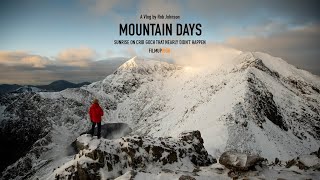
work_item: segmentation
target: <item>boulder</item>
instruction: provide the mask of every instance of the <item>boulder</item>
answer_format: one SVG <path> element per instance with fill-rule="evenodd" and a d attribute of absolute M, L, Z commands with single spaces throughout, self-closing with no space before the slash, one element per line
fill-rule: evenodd
<path fill-rule="evenodd" d="M 227 151 L 222 154 L 219 159 L 219 163 L 223 165 L 229 169 L 236 171 L 247 171 L 251 168 L 265 160 L 265 159 L 257 155 L 249 155 L 244 153 L 240 153 Z"/>

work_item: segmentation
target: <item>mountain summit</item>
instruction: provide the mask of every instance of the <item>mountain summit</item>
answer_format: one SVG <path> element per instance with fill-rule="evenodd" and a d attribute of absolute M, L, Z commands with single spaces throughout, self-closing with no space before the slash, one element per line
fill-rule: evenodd
<path fill-rule="evenodd" d="M 140 58 L 136 56 L 127 61 L 118 68 L 116 72 L 127 71 L 129 71 L 135 73 L 145 74 L 149 74 L 156 71 L 161 71 L 172 70 L 177 69 L 177 66 L 164 62 L 153 60 Z"/>

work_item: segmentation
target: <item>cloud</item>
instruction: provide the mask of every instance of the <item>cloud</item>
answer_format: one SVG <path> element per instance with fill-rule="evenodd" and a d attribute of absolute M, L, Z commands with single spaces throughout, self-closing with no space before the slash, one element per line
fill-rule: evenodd
<path fill-rule="evenodd" d="M 292 22 L 299 23 L 303 23 L 312 21 L 319 22 L 320 12 L 318 9 L 318 0 L 307 0 L 303 1 L 299 0 L 284 1 L 278 0 L 258 1 L 254 0 L 243 0 L 239 1 L 227 0 L 188 0 L 186 4 L 189 10 L 193 12 L 196 12 L 210 18 L 211 21 L 222 19 L 226 20 L 227 19 L 235 22 L 242 21 L 245 19 L 259 16 L 264 17 L 284 17 L 289 18 Z"/>
<path fill-rule="evenodd" d="M 320 55 L 320 24 L 314 24 L 297 28 L 289 29 L 285 31 L 276 32 L 266 36 L 261 35 L 256 36 L 236 37 L 232 37 L 228 38 L 224 43 L 225 45 L 245 51 L 259 51 L 266 52 L 274 56 L 278 56 L 282 58 L 290 63 L 299 67 L 310 71 L 316 74 L 320 74 L 320 63 L 319 59 Z"/>
<path fill-rule="evenodd" d="M 124 54 L 125 56 L 132 57 L 137 56 L 137 53 L 135 49 L 131 47 L 127 47 L 129 48 L 125 49 Z"/>
<path fill-rule="evenodd" d="M 193 45 L 181 47 L 176 49 L 172 49 L 172 57 L 171 57 L 174 61 L 176 63 L 182 65 L 187 66 L 204 69 L 208 69 L 207 68 L 212 70 L 220 67 L 223 65 L 227 65 L 232 62 L 233 59 L 241 53 L 241 51 L 232 48 L 217 44 L 213 43 L 209 44 L 205 45 L 207 46 L 195 46 Z"/>
<path fill-rule="evenodd" d="M 84 5 L 88 7 L 89 11 L 93 12 L 98 15 L 104 15 L 110 13 L 118 13 L 118 9 L 124 11 L 136 6 L 139 8 L 138 13 L 157 14 L 180 14 L 188 12 L 199 14 L 203 14 L 205 18 L 215 21 L 220 19 L 239 20 L 252 17 L 254 15 L 271 16 L 278 17 L 276 16 L 289 17 L 293 21 L 297 23 L 302 23 L 312 21 L 319 21 L 320 13 L 318 9 L 318 0 L 307 0 L 303 1 L 299 0 L 284 1 L 274 0 L 265 1 L 247 0 L 236 1 L 230 0 L 171 0 L 107 0 L 80 0 Z"/>
<path fill-rule="evenodd" d="M 82 47 L 78 48 L 71 48 L 64 50 L 61 52 L 60 52 L 56 58 L 58 62 L 66 65 L 83 67 L 88 66 L 88 63 L 93 60 L 97 57 L 97 53 L 94 50 L 87 47 Z"/>
<path fill-rule="evenodd" d="M 109 59 L 102 61 L 96 61 L 90 62 L 87 67 L 76 67 L 59 65 L 55 64 L 49 65 L 43 68 L 36 68 L 22 65 L 8 66 L 0 63 L 0 84 L 33 84 L 37 85 L 42 84 L 47 84 L 60 79 L 66 80 L 77 83 L 87 81 L 92 82 L 104 79 L 108 75 L 114 72 L 116 68 L 120 66 L 127 58 L 115 58 L 113 59 Z"/>
<path fill-rule="evenodd" d="M 0 51 L 0 64 L 8 66 L 20 66 L 38 68 L 45 68 L 51 65 L 58 66 L 65 66 L 84 67 L 88 66 L 90 62 L 97 58 L 97 53 L 93 49 L 86 47 L 82 47 L 78 48 L 71 48 L 63 50 L 53 59 L 50 59 L 47 57 L 36 55 L 26 51 Z"/>
<path fill-rule="evenodd" d="M 118 8 L 126 9 L 127 8 L 131 6 L 132 0 L 80 0 L 80 2 L 88 8 L 88 10 L 96 15 L 101 16 L 105 15 L 110 13 L 113 14 L 115 13 L 115 9 Z"/>
<path fill-rule="evenodd" d="M 94 0 L 92 6 L 89 7 L 91 11 L 92 11 L 100 15 L 102 15 L 106 13 L 111 10 L 112 10 L 113 7 L 116 6 L 119 1 L 117 0 L 107 0 L 109 1 L 101 0 Z"/>
<path fill-rule="evenodd" d="M 210 35 L 214 38 L 220 41 L 229 36 L 242 35 L 245 33 L 255 35 L 267 35 L 271 33 L 284 31 L 288 28 L 296 26 L 303 26 L 314 23 L 315 24 L 320 23 L 320 12 L 317 7 L 319 3 L 315 0 L 308 0 L 304 1 L 296 0 L 289 1 L 281 0 L 270 0 L 266 1 L 246 0 L 237 1 L 227 0 L 199 0 L 195 1 L 191 0 L 186 0 L 183 11 L 196 17 L 205 27 L 203 35 Z"/>
<path fill-rule="evenodd" d="M 0 51 L 0 64 L 3 64 L 9 66 L 27 66 L 37 68 L 43 68 L 47 65 L 51 64 L 51 61 L 46 57 L 41 56 L 37 55 L 33 55 L 28 53 L 24 51 Z"/>
<path fill-rule="evenodd" d="M 33 66 L 31 67 L 39 68 L 43 68 L 47 65 L 50 64 L 48 60 L 46 59 L 48 58 L 44 58 L 40 56 L 28 56 L 30 57 L 25 57 L 21 59 L 22 63 L 26 64 L 30 64 Z"/>
<path fill-rule="evenodd" d="M 86 47 L 81 47 L 79 48 L 70 48 L 62 51 L 54 58 L 50 59 L 47 57 L 36 55 L 26 51 L 0 51 L 0 84 L 6 83 L 9 84 L 47 84 L 53 81 L 62 79 L 74 82 L 82 82 L 87 81 L 91 82 L 101 80 L 111 73 L 124 62 L 128 58 L 112 58 L 102 61 L 95 61 L 96 55 L 95 51 Z"/>
<path fill-rule="evenodd" d="M 106 50 L 106 56 L 109 57 L 113 58 L 118 57 L 124 57 L 131 58 L 135 56 L 140 56 L 144 55 L 147 50 L 143 49 L 138 48 L 140 47 L 132 46 L 123 46 L 116 48 L 111 50 L 111 49 Z M 142 47 L 144 47 L 143 45 Z"/>
<path fill-rule="evenodd" d="M 248 34 L 258 36 L 256 35 L 264 36 L 271 35 L 269 34 L 286 31 L 290 29 L 289 24 L 276 20 L 266 19 L 266 20 L 261 22 L 261 23 L 244 27 L 242 34 Z"/>

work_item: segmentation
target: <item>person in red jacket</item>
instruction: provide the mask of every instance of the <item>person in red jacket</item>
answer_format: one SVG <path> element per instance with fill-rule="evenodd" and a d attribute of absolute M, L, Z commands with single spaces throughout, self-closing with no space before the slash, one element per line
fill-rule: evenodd
<path fill-rule="evenodd" d="M 94 129 L 97 123 L 98 128 L 98 132 L 97 135 L 98 139 L 100 139 L 101 133 L 101 120 L 102 120 L 101 118 L 104 114 L 102 109 L 99 105 L 99 101 L 96 99 L 94 99 L 93 103 L 90 108 L 89 111 L 90 119 L 92 123 L 92 128 L 90 132 L 90 133 L 93 137 L 94 133 Z"/>

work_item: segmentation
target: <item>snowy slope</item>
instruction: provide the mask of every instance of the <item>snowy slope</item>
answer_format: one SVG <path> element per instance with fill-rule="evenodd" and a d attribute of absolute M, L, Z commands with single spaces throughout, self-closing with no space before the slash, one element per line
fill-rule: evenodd
<path fill-rule="evenodd" d="M 155 66 L 154 62 L 143 63 L 135 58 L 130 60 L 119 68 L 116 73 L 101 81 L 88 86 L 88 91 L 95 92 L 101 96 L 111 96 L 110 103 L 118 106 L 109 111 L 107 119 L 117 122 L 127 122 L 138 133 L 159 136 L 175 136 L 184 130 L 200 130 L 204 137 L 206 149 L 212 154 L 218 156 L 224 149 L 236 149 L 240 151 L 247 151 L 254 152 L 271 159 L 276 157 L 286 160 L 299 154 L 316 150 L 319 146 L 319 113 L 320 109 L 319 78 L 305 71 L 296 68 L 279 58 L 275 58 L 263 53 L 241 53 L 234 61 L 234 65 L 220 68 L 214 71 L 203 71 L 189 67 L 179 68 L 167 71 L 155 71 L 151 74 L 144 74 L 146 66 Z"/>
<path fill-rule="evenodd" d="M 46 91 L 46 90 L 31 86 L 25 86 L 21 87 L 11 92 L 12 93 L 18 93 L 33 92 L 42 92 Z"/>
<path fill-rule="evenodd" d="M 14 173 L 21 163 L 31 161 L 33 173 L 29 173 L 31 177 L 46 178 L 50 176 L 53 170 L 73 157 L 68 155 L 66 148 L 80 133 L 90 126 L 88 119 L 87 112 L 91 100 L 96 97 L 105 111 L 104 122 L 126 122 L 133 130 L 132 134 L 158 136 L 176 136 L 185 130 L 200 130 L 206 150 L 216 158 L 225 150 L 234 150 L 244 152 L 256 153 L 272 161 L 277 157 L 282 160 L 291 159 L 301 154 L 308 154 L 318 149 L 320 145 L 320 89 L 320 78 L 305 71 L 298 69 L 282 60 L 263 53 L 243 52 L 226 66 L 222 63 L 220 67 L 213 70 L 190 67 L 184 67 L 153 60 L 146 60 L 136 57 L 129 60 L 121 66 L 112 74 L 102 80 L 81 88 L 69 89 L 59 92 L 42 92 L 29 95 L 20 95 L 1 97 L 1 126 L 11 128 L 13 133 L 20 131 L 14 129 L 16 125 L 8 126 L 11 121 L 17 124 L 21 122 L 28 122 L 25 117 L 29 118 L 29 122 L 40 121 L 31 117 L 40 114 L 38 118 L 43 125 L 32 128 L 42 133 L 27 142 L 32 145 L 29 153 L 7 169 L 5 173 L 15 177 Z M 25 123 L 23 127 L 28 131 L 29 125 Z M 25 172 L 30 172 L 27 166 Z M 23 109 L 23 113 L 18 113 Z"/>

